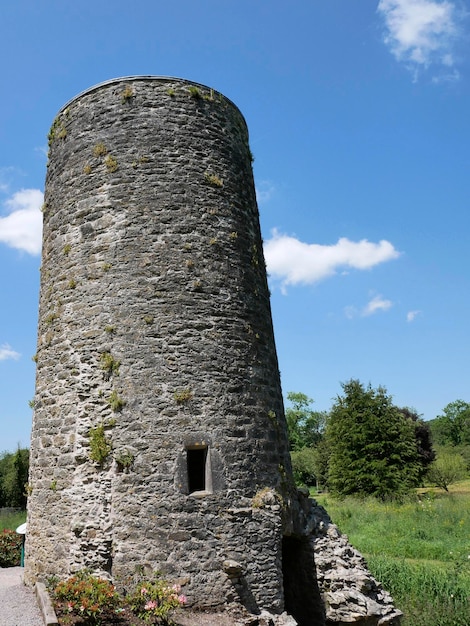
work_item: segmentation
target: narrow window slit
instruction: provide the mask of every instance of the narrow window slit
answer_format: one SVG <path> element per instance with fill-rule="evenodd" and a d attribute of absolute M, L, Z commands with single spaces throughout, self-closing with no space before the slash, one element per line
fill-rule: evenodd
<path fill-rule="evenodd" d="M 207 447 L 203 447 L 199 448 L 187 449 L 187 468 L 189 493 L 192 493 L 200 491 L 207 491 L 206 481 L 207 448 Z"/>

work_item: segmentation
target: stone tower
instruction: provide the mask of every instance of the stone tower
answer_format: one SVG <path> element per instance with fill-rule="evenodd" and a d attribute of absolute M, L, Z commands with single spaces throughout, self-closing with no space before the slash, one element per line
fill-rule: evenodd
<path fill-rule="evenodd" d="M 314 562 L 315 533 L 331 544 L 323 516 L 294 487 L 292 475 L 246 124 L 236 105 L 212 89 L 181 79 L 141 76 L 103 82 L 77 96 L 59 111 L 49 134 L 50 151 L 45 196 L 35 405 L 32 434 L 25 581 L 30 584 L 54 574 L 63 578 L 86 567 L 122 586 L 135 571 L 159 572 L 182 585 L 190 607 L 219 610 L 235 606 L 254 615 L 266 610 L 275 618 L 288 610 L 301 626 L 323 624 L 325 608 L 320 598 Z M 322 581 L 332 565 L 326 558 Z"/>
<path fill-rule="evenodd" d="M 26 577 L 30 582 L 51 574 L 64 575 L 87 566 L 118 581 L 136 568 L 160 571 L 183 582 L 190 604 L 219 607 L 237 597 L 251 611 L 263 608 L 278 613 L 284 609 L 282 558 L 282 538 L 292 534 L 290 502 L 294 493 L 247 130 L 243 116 L 229 100 L 213 90 L 184 80 L 152 77 L 131 77 L 102 83 L 77 96 L 60 111 L 51 128 L 49 164 L 46 183 L 35 406 L 31 450 L 31 494 L 29 499 Z"/>

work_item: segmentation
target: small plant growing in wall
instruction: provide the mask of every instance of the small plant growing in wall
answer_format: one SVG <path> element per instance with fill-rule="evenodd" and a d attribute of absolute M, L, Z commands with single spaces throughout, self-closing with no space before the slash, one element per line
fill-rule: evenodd
<path fill-rule="evenodd" d="M 181 390 L 174 393 L 174 398 L 175 402 L 179 405 L 183 405 L 188 403 L 193 397 L 193 393 L 192 393 L 191 389 L 187 388 Z"/>
<path fill-rule="evenodd" d="M 105 145 L 101 142 L 97 144 L 96 144 L 93 149 L 93 156 L 98 157 L 106 155 L 108 151 Z"/>
<path fill-rule="evenodd" d="M 264 508 L 268 506 L 278 505 L 282 504 L 282 498 L 279 493 L 275 490 L 269 487 L 265 487 L 257 491 L 255 495 L 252 500 L 252 507 L 255 508 L 260 509 Z"/>
<path fill-rule="evenodd" d="M 198 87 L 194 86 L 190 86 L 188 89 L 190 96 L 195 99 L 201 99 L 202 95 L 200 90 Z"/>
<path fill-rule="evenodd" d="M 115 172 L 118 168 L 118 163 L 116 159 L 110 155 L 108 155 L 105 160 L 105 165 L 107 169 L 107 171 L 111 173 Z"/>
<path fill-rule="evenodd" d="M 58 319 L 59 316 L 58 313 L 54 312 L 50 314 L 45 318 L 46 325 L 52 325 L 56 319 Z"/>
<path fill-rule="evenodd" d="M 118 412 L 121 411 L 125 404 L 124 400 L 120 397 L 117 391 L 113 390 L 111 393 L 109 399 L 108 397 L 108 402 L 111 408 L 114 412 Z"/>
<path fill-rule="evenodd" d="M 170 97 L 174 97 L 176 93 L 174 89 L 172 88 L 168 88 L 166 92 Z"/>
<path fill-rule="evenodd" d="M 71 250 L 71 244 L 65 244 L 63 248 L 63 251 L 64 255 L 68 256 Z"/>
<path fill-rule="evenodd" d="M 105 434 L 105 428 L 104 424 L 101 424 L 89 430 L 90 459 L 102 466 L 112 451 L 112 447 Z"/>
<path fill-rule="evenodd" d="M 110 380 L 111 376 L 119 374 L 120 361 L 114 358 L 112 354 L 107 352 L 101 354 L 100 359 L 100 366 L 104 373 L 105 380 Z"/>
<path fill-rule="evenodd" d="M 148 325 L 149 325 L 153 324 L 154 320 L 154 316 L 150 315 L 148 315 L 144 317 L 144 322 Z"/>
<path fill-rule="evenodd" d="M 71 289 L 75 289 L 77 284 L 75 278 L 71 278 L 68 282 L 68 288 Z"/>
<path fill-rule="evenodd" d="M 220 177 L 213 173 L 207 172 L 205 172 L 204 176 L 206 183 L 214 187 L 221 188 L 223 185 L 223 181 Z"/>
<path fill-rule="evenodd" d="M 212 102 L 215 100 L 214 95 L 214 90 L 211 88 L 209 93 L 206 93 L 204 96 L 204 100 L 210 101 Z"/>
<path fill-rule="evenodd" d="M 67 135 L 67 130 L 62 122 L 59 117 L 56 117 L 52 125 L 48 135 L 48 145 L 50 148 L 55 139 L 65 139 Z"/>
<path fill-rule="evenodd" d="M 92 169 L 91 165 L 87 163 L 87 165 L 86 163 L 83 169 L 83 172 L 88 175 L 91 174 L 92 170 Z"/>
<path fill-rule="evenodd" d="M 121 99 L 122 103 L 125 103 L 131 100 L 134 95 L 135 95 L 133 89 L 128 85 L 127 85 L 121 94 Z"/>
<path fill-rule="evenodd" d="M 125 449 L 118 452 L 115 456 L 115 460 L 120 470 L 129 470 L 133 465 L 135 458 L 133 454 L 129 450 Z"/>

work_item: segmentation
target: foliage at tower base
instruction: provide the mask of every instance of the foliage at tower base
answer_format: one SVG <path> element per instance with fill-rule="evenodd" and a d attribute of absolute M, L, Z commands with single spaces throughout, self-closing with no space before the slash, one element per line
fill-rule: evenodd
<path fill-rule="evenodd" d="M 373 389 L 370 385 L 366 387 L 357 380 L 351 380 L 342 384 L 344 395 L 338 396 L 332 407 L 327 425 L 326 436 L 330 449 L 329 468 L 329 488 L 332 493 L 340 497 L 350 495 L 373 496 L 383 499 L 403 495 L 418 483 L 421 472 L 420 460 L 416 442 L 414 422 L 406 417 L 400 409 L 393 405 L 391 397 L 383 387 Z"/>

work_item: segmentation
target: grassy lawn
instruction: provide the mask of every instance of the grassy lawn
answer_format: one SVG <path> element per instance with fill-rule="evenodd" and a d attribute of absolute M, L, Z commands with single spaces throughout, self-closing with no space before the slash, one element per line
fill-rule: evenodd
<path fill-rule="evenodd" d="M 16 530 L 16 528 L 22 524 L 26 521 L 26 511 L 19 511 L 21 512 L 8 513 L 4 513 L 0 512 L 0 532 L 5 529 Z"/>
<path fill-rule="evenodd" d="M 403 626 L 470 626 L 470 479 L 451 486 L 449 494 L 437 489 L 418 490 L 415 497 L 403 503 L 383 503 L 374 499 L 358 500 L 351 498 L 336 501 L 327 494 L 313 495 L 327 510 L 334 523 L 348 536 L 350 541 L 365 557 L 372 573 L 392 594 L 396 604 L 404 613 Z"/>

